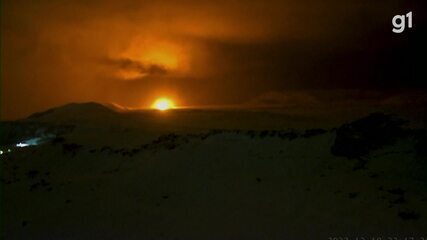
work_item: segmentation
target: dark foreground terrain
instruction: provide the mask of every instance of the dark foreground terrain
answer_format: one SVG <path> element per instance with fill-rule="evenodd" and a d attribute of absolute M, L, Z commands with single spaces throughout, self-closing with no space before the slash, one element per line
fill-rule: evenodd
<path fill-rule="evenodd" d="M 2 123 L 1 152 L 1 239 L 327 239 L 331 237 L 357 237 L 391 239 L 387 237 L 414 237 L 420 239 L 427 237 L 427 140 L 425 127 L 414 127 L 405 119 L 392 115 L 376 113 L 332 127 L 316 128 L 290 127 L 292 122 L 302 122 L 286 115 L 257 112 L 237 112 L 194 111 L 159 113 L 151 112 L 118 113 L 98 104 L 77 104 L 51 110 L 20 121 Z M 239 126 L 239 116 L 248 119 Z M 251 127 L 246 123 L 254 119 Z"/>

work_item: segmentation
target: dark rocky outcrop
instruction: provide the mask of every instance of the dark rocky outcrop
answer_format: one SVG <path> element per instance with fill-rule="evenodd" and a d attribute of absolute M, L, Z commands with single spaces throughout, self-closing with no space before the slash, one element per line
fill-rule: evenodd
<path fill-rule="evenodd" d="M 381 113 L 374 113 L 362 119 L 340 126 L 336 131 L 336 136 L 335 141 L 331 149 L 332 154 L 349 158 L 360 158 L 370 153 L 371 151 L 379 149 L 385 146 L 393 144 L 398 139 L 407 136 L 410 131 L 402 127 L 408 122 L 394 116 Z"/>
<path fill-rule="evenodd" d="M 320 135 L 328 132 L 326 131 L 328 130 L 322 129 L 309 129 L 305 131 L 301 136 L 301 137 L 306 138 L 308 138 Z"/>

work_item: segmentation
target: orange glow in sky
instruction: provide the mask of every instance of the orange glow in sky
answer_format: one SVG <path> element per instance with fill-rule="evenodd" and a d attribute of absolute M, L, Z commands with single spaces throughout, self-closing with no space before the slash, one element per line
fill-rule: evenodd
<path fill-rule="evenodd" d="M 119 54 L 119 58 L 128 59 L 143 66 L 148 69 L 152 66 L 158 67 L 164 70 L 164 73 L 179 72 L 186 72 L 188 67 L 186 58 L 186 54 L 183 53 L 184 50 L 177 44 L 170 41 L 152 38 L 144 39 L 136 38 L 127 49 Z M 121 69 L 117 72 L 117 76 L 125 80 L 132 80 L 145 77 L 151 74 L 150 72 L 142 71 L 136 68 L 127 68 L 125 69 Z"/>
<path fill-rule="evenodd" d="M 178 66 L 178 58 L 177 54 L 172 51 L 168 49 L 161 48 L 155 49 L 156 48 L 149 50 L 142 55 L 141 58 L 142 62 L 147 62 L 147 63 L 160 65 L 165 67 L 168 69 L 173 70 L 177 68 Z"/>

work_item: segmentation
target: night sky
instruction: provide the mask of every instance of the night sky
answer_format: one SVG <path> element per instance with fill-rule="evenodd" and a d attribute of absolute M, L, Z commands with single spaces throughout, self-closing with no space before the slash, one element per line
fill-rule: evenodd
<path fill-rule="evenodd" d="M 116 104 L 127 107 L 148 107 L 158 96 L 168 96 L 182 106 L 244 106 L 305 104 L 309 102 L 331 102 L 368 100 L 379 101 L 402 95 L 408 96 L 424 94 L 427 88 L 427 57 L 426 0 L 420 0 L 312 0 L 250 1 L 246 0 L 148 1 L 126 0 L 85 1 L 7 0 L 1 3 L 1 118 L 8 119 L 24 117 L 34 112 L 71 102 L 93 101 Z M 414 14 L 413 27 L 400 34 L 393 33 L 391 20 L 395 14 L 405 14 L 410 11 Z"/>

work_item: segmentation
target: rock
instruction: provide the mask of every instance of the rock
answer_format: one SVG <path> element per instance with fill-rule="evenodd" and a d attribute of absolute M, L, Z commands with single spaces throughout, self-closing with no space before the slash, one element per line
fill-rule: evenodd
<path fill-rule="evenodd" d="M 342 156 L 353 159 L 368 155 L 371 151 L 379 149 L 385 146 L 393 144 L 396 140 L 402 137 L 407 136 L 408 130 L 404 129 L 402 126 L 408 122 L 406 120 L 398 119 L 391 115 L 387 115 L 382 113 L 374 113 L 366 117 L 351 123 L 345 124 L 336 130 L 336 136 L 335 141 L 331 149 L 331 154 L 338 156 Z"/>

